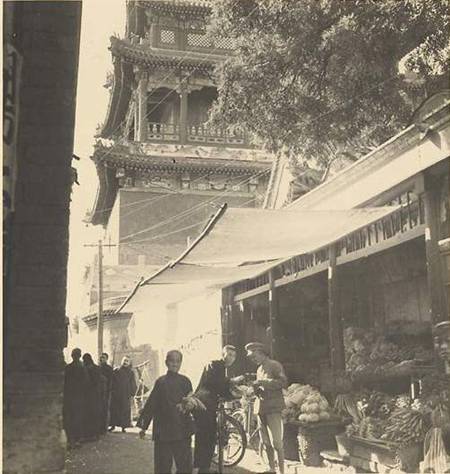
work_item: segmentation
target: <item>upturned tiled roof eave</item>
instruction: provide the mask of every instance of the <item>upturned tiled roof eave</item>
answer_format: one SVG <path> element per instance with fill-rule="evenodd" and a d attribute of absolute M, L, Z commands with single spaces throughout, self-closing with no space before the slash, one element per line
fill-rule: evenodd
<path fill-rule="evenodd" d="M 190 53 L 183 52 L 182 61 L 177 55 L 178 51 L 171 51 L 165 55 L 159 51 L 154 51 L 150 46 L 142 45 L 134 45 L 125 40 L 111 37 L 111 43 L 110 50 L 113 56 L 120 58 L 124 61 L 130 63 L 156 67 L 174 68 L 188 70 L 204 70 L 211 71 L 223 58 L 219 55 L 204 54 L 192 52 Z"/>

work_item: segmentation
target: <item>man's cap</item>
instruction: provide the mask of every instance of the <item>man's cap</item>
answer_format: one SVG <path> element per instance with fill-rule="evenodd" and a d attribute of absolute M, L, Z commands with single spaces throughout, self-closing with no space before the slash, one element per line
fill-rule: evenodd
<path fill-rule="evenodd" d="M 224 351 L 228 351 L 228 350 L 232 351 L 237 352 L 237 350 L 235 346 L 230 344 L 228 344 L 224 346 L 222 350 Z"/>
<path fill-rule="evenodd" d="M 252 342 L 245 345 L 245 350 L 247 351 L 247 355 L 255 351 L 260 351 L 266 354 L 268 354 L 268 353 L 267 349 L 263 343 L 259 342 Z"/>

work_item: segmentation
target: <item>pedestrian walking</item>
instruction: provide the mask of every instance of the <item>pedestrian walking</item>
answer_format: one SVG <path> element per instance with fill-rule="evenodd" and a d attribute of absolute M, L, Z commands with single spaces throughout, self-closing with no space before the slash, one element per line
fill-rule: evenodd
<path fill-rule="evenodd" d="M 117 425 L 122 428 L 122 432 L 126 433 L 126 428 L 131 426 L 131 401 L 135 394 L 137 389 L 135 377 L 131 367 L 131 359 L 126 355 L 122 360 L 121 366 L 113 371 L 112 385 L 110 426 L 109 431 L 113 431 Z"/>
<path fill-rule="evenodd" d="M 66 435 L 69 448 L 78 447 L 83 436 L 83 418 L 85 407 L 85 398 L 87 382 L 87 375 L 86 370 L 81 361 L 81 349 L 75 348 L 71 352 L 72 362 L 65 367 L 64 378 L 63 403 L 63 425 Z"/>
<path fill-rule="evenodd" d="M 103 377 L 99 367 L 94 362 L 91 355 L 88 353 L 83 354 L 83 363 L 87 373 L 87 382 L 85 392 L 85 403 L 83 428 L 84 437 L 86 441 L 94 441 L 98 439 L 101 431 L 101 412 L 102 406 L 101 402 L 102 380 Z"/>
<path fill-rule="evenodd" d="M 255 404 L 255 412 L 258 416 L 258 423 L 260 428 L 261 438 L 266 450 L 269 462 L 270 472 L 276 472 L 275 459 L 275 450 L 277 454 L 278 469 L 281 474 L 284 473 L 283 425 L 281 413 L 285 405 L 282 389 L 287 387 L 287 378 L 284 372 L 282 365 L 278 362 L 269 358 L 268 353 L 263 344 L 258 342 L 252 342 L 245 346 L 248 358 L 259 367 L 257 369 L 256 381 L 254 382 L 255 394 L 257 397 Z"/>
<path fill-rule="evenodd" d="M 197 469 L 199 474 L 209 473 L 217 437 L 217 422 L 216 420 L 219 396 L 226 399 L 232 399 L 231 388 L 233 384 L 244 380 L 243 376 L 232 379 L 227 378 L 226 373 L 226 368 L 231 367 L 234 363 L 236 359 L 236 347 L 227 344 L 223 349 L 221 359 L 212 361 L 205 366 L 195 393 L 196 397 L 202 401 L 206 408 L 206 411 L 199 411 L 194 413 L 196 428 L 194 456 L 194 468 Z"/>
<path fill-rule="evenodd" d="M 105 434 L 109 425 L 110 412 L 111 394 L 112 390 L 113 368 L 108 364 L 108 360 L 109 356 L 107 353 L 102 353 L 99 360 L 100 364 L 100 370 L 103 377 L 103 381 L 101 401 L 101 429 L 100 433 Z"/>
<path fill-rule="evenodd" d="M 181 410 L 180 405 L 184 397 L 192 393 L 192 385 L 190 379 L 179 373 L 182 362 L 182 353 L 176 350 L 167 352 L 166 360 L 167 374 L 157 379 L 136 425 L 141 428 L 140 435 L 142 440 L 152 420 L 153 422 L 154 460 L 154 474 L 171 474 L 173 461 L 175 462 L 177 474 L 190 474 L 192 470 L 192 459 L 191 440 L 194 429 L 194 423 L 191 415 Z"/>

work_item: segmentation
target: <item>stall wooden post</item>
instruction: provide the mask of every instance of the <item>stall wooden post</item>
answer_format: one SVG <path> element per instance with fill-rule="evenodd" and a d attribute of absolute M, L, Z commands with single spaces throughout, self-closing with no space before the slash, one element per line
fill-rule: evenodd
<path fill-rule="evenodd" d="M 337 268 L 336 262 L 337 258 L 336 253 L 336 245 L 331 245 L 329 249 L 328 286 L 328 300 L 329 322 L 330 352 L 331 366 L 333 371 L 337 372 L 345 369 L 345 358 L 343 338 L 343 331 L 339 305 L 339 296 Z"/>
<path fill-rule="evenodd" d="M 439 245 L 439 234 L 440 230 L 439 211 L 440 203 L 439 186 L 439 182 L 437 178 L 430 175 L 425 175 L 424 184 L 425 237 L 425 242 L 427 273 L 428 286 L 430 298 L 431 323 L 436 324 L 441 321 L 448 319 L 447 308 L 447 298 L 445 292 L 445 286 L 444 277 Z"/>
<path fill-rule="evenodd" d="M 222 303 L 221 310 L 222 344 L 224 346 L 230 343 L 230 330 L 232 326 L 231 321 L 232 316 L 232 312 L 233 298 L 234 292 L 233 285 L 222 289 Z"/>
<path fill-rule="evenodd" d="M 278 356 L 278 342 L 277 313 L 277 300 L 274 271 L 270 270 L 268 274 L 269 280 L 269 285 L 268 300 L 269 306 L 269 319 L 270 341 L 270 345 L 271 357 L 276 359 Z"/>

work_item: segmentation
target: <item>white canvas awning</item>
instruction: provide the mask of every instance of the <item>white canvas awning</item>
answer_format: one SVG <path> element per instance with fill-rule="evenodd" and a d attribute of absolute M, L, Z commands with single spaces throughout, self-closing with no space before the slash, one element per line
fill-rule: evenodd
<path fill-rule="evenodd" d="M 128 298 L 127 302 L 138 292 L 145 291 L 150 299 L 163 290 L 172 300 L 178 287 L 188 294 L 190 286 L 195 293 L 202 288 L 219 289 L 234 282 L 258 276 L 283 261 L 291 257 L 315 251 L 339 240 L 351 233 L 394 212 L 399 207 L 382 207 L 332 211 L 300 211 L 224 208 L 215 215 L 203 232 L 190 247 L 173 263 L 167 265 L 139 284 Z"/>

